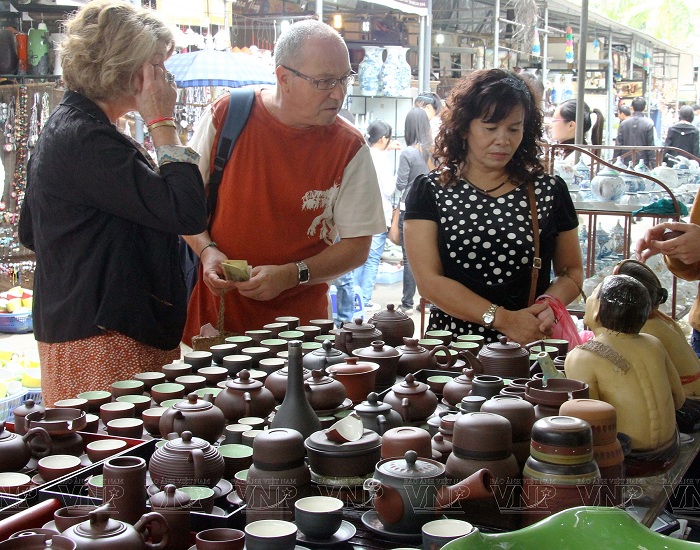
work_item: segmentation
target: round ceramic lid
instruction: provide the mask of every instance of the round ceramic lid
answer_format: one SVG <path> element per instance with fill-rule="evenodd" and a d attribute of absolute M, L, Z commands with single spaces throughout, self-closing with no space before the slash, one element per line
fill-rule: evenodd
<path fill-rule="evenodd" d="M 319 369 L 313 369 L 310 377 L 305 380 L 305 382 L 312 386 L 316 386 L 328 384 L 338 381 L 330 377 L 325 375 L 323 370 Z"/>
<path fill-rule="evenodd" d="M 122 522 L 111 518 L 109 511 L 97 509 L 91 512 L 89 521 L 85 521 L 79 524 L 74 527 L 74 532 L 83 537 L 92 539 L 101 538 L 118 535 L 127 530 L 127 526 Z"/>
<path fill-rule="evenodd" d="M 189 494 L 178 490 L 176 486 L 168 483 L 161 492 L 160 491 L 149 497 L 149 500 L 153 508 L 185 508 L 189 505 L 191 498 Z"/>
<path fill-rule="evenodd" d="M 387 346 L 383 340 L 376 340 L 371 342 L 370 346 L 353 350 L 352 355 L 365 359 L 377 357 L 396 357 L 402 354 L 395 347 Z"/>
<path fill-rule="evenodd" d="M 187 397 L 187 399 L 173 405 L 173 409 L 192 411 L 207 410 L 214 406 L 211 402 L 200 398 L 196 393 L 190 393 Z"/>
<path fill-rule="evenodd" d="M 507 354 L 517 352 L 521 350 L 529 355 L 529 351 L 516 342 L 508 341 L 507 336 L 500 336 L 498 341 L 486 345 L 486 346 L 479 355 L 484 355 L 483 351 L 487 350 L 492 351 L 505 353 Z"/>
<path fill-rule="evenodd" d="M 437 462 L 430 460 L 419 458 L 415 451 L 410 450 L 401 458 L 394 458 L 385 460 L 378 463 L 376 467 L 377 472 L 391 478 L 413 479 L 434 478 L 441 475 L 445 472 L 444 466 Z"/>
<path fill-rule="evenodd" d="M 362 317 L 356 317 L 353 321 L 344 323 L 343 325 L 343 329 L 352 331 L 353 332 L 372 332 L 377 331 L 374 325 L 368 323 L 364 323 Z"/>
<path fill-rule="evenodd" d="M 210 445 L 206 440 L 193 436 L 191 432 L 186 430 L 181 433 L 181 437 L 169 440 L 162 448 L 172 451 L 180 452 L 184 451 L 188 452 L 194 449 L 204 449 L 210 447 Z"/>
<path fill-rule="evenodd" d="M 380 401 L 377 392 L 372 392 L 367 395 L 367 399 L 354 407 L 354 410 L 360 413 L 365 413 L 380 414 L 389 410 L 392 409 L 390 404 Z"/>
<path fill-rule="evenodd" d="M 329 340 L 325 340 L 322 344 L 321 348 L 316 349 L 311 352 L 310 351 L 310 355 L 316 356 L 327 357 L 346 356 L 347 354 L 333 347 L 333 342 Z"/>
<path fill-rule="evenodd" d="M 18 437 L 17 434 L 10 432 L 5 429 L 5 424 L 4 422 L 0 422 L 0 441 L 10 439 L 14 439 L 12 438 Z"/>
<path fill-rule="evenodd" d="M 343 443 L 337 443 L 327 438 L 325 430 L 320 430 L 313 433 L 307 438 L 304 444 L 307 448 L 316 450 L 332 452 L 358 452 L 373 449 L 381 445 L 381 438 L 374 430 L 365 429 L 361 438 L 356 441 L 352 441 Z"/>
<path fill-rule="evenodd" d="M 248 369 L 243 369 L 238 374 L 238 378 L 226 382 L 226 387 L 231 389 L 243 391 L 248 391 L 262 387 L 264 383 L 259 380 L 250 377 L 250 373 Z"/>
<path fill-rule="evenodd" d="M 410 373 L 405 376 L 404 380 L 392 386 L 392 390 L 396 393 L 405 394 L 416 394 L 423 393 L 428 389 L 428 385 L 424 383 L 415 380 L 415 377 Z"/>
<path fill-rule="evenodd" d="M 386 310 L 376 312 L 372 317 L 373 320 L 386 321 L 403 321 L 411 318 L 401 311 L 396 309 L 395 304 L 387 304 Z"/>

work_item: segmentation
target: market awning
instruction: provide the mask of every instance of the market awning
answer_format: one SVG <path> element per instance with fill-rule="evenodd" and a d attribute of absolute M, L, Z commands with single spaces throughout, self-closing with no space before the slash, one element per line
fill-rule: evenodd
<path fill-rule="evenodd" d="M 428 5 L 427 0 L 369 0 L 370 3 L 382 5 L 392 9 L 414 14 L 421 16 L 428 16 Z"/>

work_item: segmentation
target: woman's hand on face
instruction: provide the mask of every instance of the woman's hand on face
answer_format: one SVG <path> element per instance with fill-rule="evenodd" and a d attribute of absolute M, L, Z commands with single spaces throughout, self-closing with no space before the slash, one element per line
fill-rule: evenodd
<path fill-rule="evenodd" d="M 177 89 L 174 83 L 166 80 L 167 71 L 162 64 L 158 64 L 148 61 L 141 67 L 141 86 L 135 97 L 138 111 L 146 123 L 160 117 L 172 117 L 177 96 Z"/>

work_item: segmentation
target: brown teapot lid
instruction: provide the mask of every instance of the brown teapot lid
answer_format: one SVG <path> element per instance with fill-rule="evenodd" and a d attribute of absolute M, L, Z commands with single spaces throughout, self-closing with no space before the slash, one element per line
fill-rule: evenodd
<path fill-rule="evenodd" d="M 74 530 L 76 534 L 90 539 L 103 538 L 109 536 L 114 536 L 122 533 L 127 530 L 127 525 L 120 521 L 111 518 L 113 508 L 109 505 L 105 505 L 89 512 L 89 521 L 85 521 L 75 526 Z"/>
<path fill-rule="evenodd" d="M 149 497 L 152 508 L 186 508 L 190 503 L 191 499 L 190 495 L 182 491 L 179 491 L 176 486 L 172 484 L 168 484 L 160 491 Z"/>
<path fill-rule="evenodd" d="M 343 352 L 334 348 L 332 340 L 323 340 L 321 347 L 314 350 L 309 353 L 313 356 L 330 357 L 342 357 L 348 355 Z"/>
<path fill-rule="evenodd" d="M 364 358 L 379 357 L 396 357 L 401 355 L 400 351 L 393 347 L 386 345 L 383 340 L 375 340 L 371 342 L 370 346 L 353 350 L 352 353 L 355 356 Z"/>
<path fill-rule="evenodd" d="M 187 399 L 177 403 L 172 406 L 174 409 L 186 411 L 198 411 L 207 410 L 215 406 L 210 402 L 204 399 L 200 399 L 196 393 L 190 393 L 187 397 Z"/>
<path fill-rule="evenodd" d="M 444 474 L 445 470 L 444 466 L 435 461 L 418 457 L 416 451 L 410 450 L 405 453 L 404 457 L 387 459 L 378 463 L 376 467 L 377 471 L 390 478 L 413 479 L 435 478 Z"/>
<path fill-rule="evenodd" d="M 324 374 L 324 371 L 320 369 L 313 369 L 310 377 L 304 381 L 311 386 L 317 386 L 329 384 L 333 383 L 337 383 L 342 384 L 342 383 Z"/>
<path fill-rule="evenodd" d="M 521 355 L 525 355 L 529 356 L 529 351 L 516 342 L 508 340 L 506 336 L 500 335 L 497 342 L 494 342 L 487 345 L 482 350 L 480 354 L 482 356 L 487 352 L 494 352 L 498 358 L 498 356 L 506 358 L 511 357 L 516 357 Z"/>
<path fill-rule="evenodd" d="M 363 434 L 358 440 L 341 443 L 337 443 L 327 438 L 326 430 L 320 430 L 313 433 L 308 437 L 304 443 L 306 448 L 314 450 L 327 451 L 339 453 L 358 452 L 376 448 L 381 446 L 381 437 L 374 430 L 364 429 Z"/>
<path fill-rule="evenodd" d="M 418 339 L 414 338 L 404 337 L 403 340 L 404 344 L 402 346 L 398 346 L 396 349 L 404 354 L 429 353 L 425 347 L 418 345 Z"/>
<path fill-rule="evenodd" d="M 226 387 L 234 390 L 243 391 L 248 391 L 257 389 L 263 386 L 263 382 L 250 377 L 250 370 L 244 369 L 238 373 L 238 378 L 226 382 Z"/>
<path fill-rule="evenodd" d="M 463 383 L 467 383 L 471 384 L 475 373 L 474 373 L 473 369 L 469 368 L 464 368 L 459 376 L 454 379 L 456 382 Z"/>
<path fill-rule="evenodd" d="M 392 408 L 390 404 L 380 401 L 377 392 L 371 392 L 367 395 L 367 399 L 354 407 L 354 410 L 359 413 L 380 414 L 386 412 Z"/>
<path fill-rule="evenodd" d="M 18 437 L 18 435 L 9 431 L 5 429 L 5 422 L 3 421 L 1 422 L 0 423 L 0 441 L 2 441 L 12 439 Z"/>
<path fill-rule="evenodd" d="M 353 321 L 344 323 L 343 325 L 343 329 L 358 333 L 363 332 L 371 332 L 376 331 L 376 327 L 373 325 L 368 323 L 364 323 L 362 317 L 356 317 Z"/>
<path fill-rule="evenodd" d="M 13 409 L 13 416 L 25 416 L 29 413 L 38 410 L 44 410 L 43 405 L 37 403 L 32 399 L 26 399 L 22 405 L 20 405 Z"/>
<path fill-rule="evenodd" d="M 189 452 L 194 449 L 206 449 L 212 446 L 205 440 L 194 436 L 191 431 L 186 430 L 182 432 L 180 437 L 169 440 L 162 448 L 170 451 L 183 452 L 181 451 Z"/>
<path fill-rule="evenodd" d="M 426 392 L 429 387 L 427 384 L 417 381 L 412 373 L 410 373 L 405 376 L 404 380 L 395 384 L 392 389 L 395 393 L 406 394 L 420 394 Z"/>
<path fill-rule="evenodd" d="M 411 318 L 401 311 L 396 309 L 395 304 L 387 304 L 386 310 L 376 312 L 369 321 L 394 321 L 394 322 L 398 321 L 411 320 Z"/>

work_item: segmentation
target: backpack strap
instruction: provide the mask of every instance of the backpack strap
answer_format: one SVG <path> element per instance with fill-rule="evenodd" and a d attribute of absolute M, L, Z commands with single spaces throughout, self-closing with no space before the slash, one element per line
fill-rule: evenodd
<path fill-rule="evenodd" d="M 222 179 L 224 169 L 231 155 L 234 146 L 249 117 L 254 98 L 254 89 L 234 89 L 229 92 L 229 106 L 228 113 L 219 137 L 213 169 L 210 176 L 207 204 L 207 210 L 210 226 L 216 207 L 219 187 Z"/>

